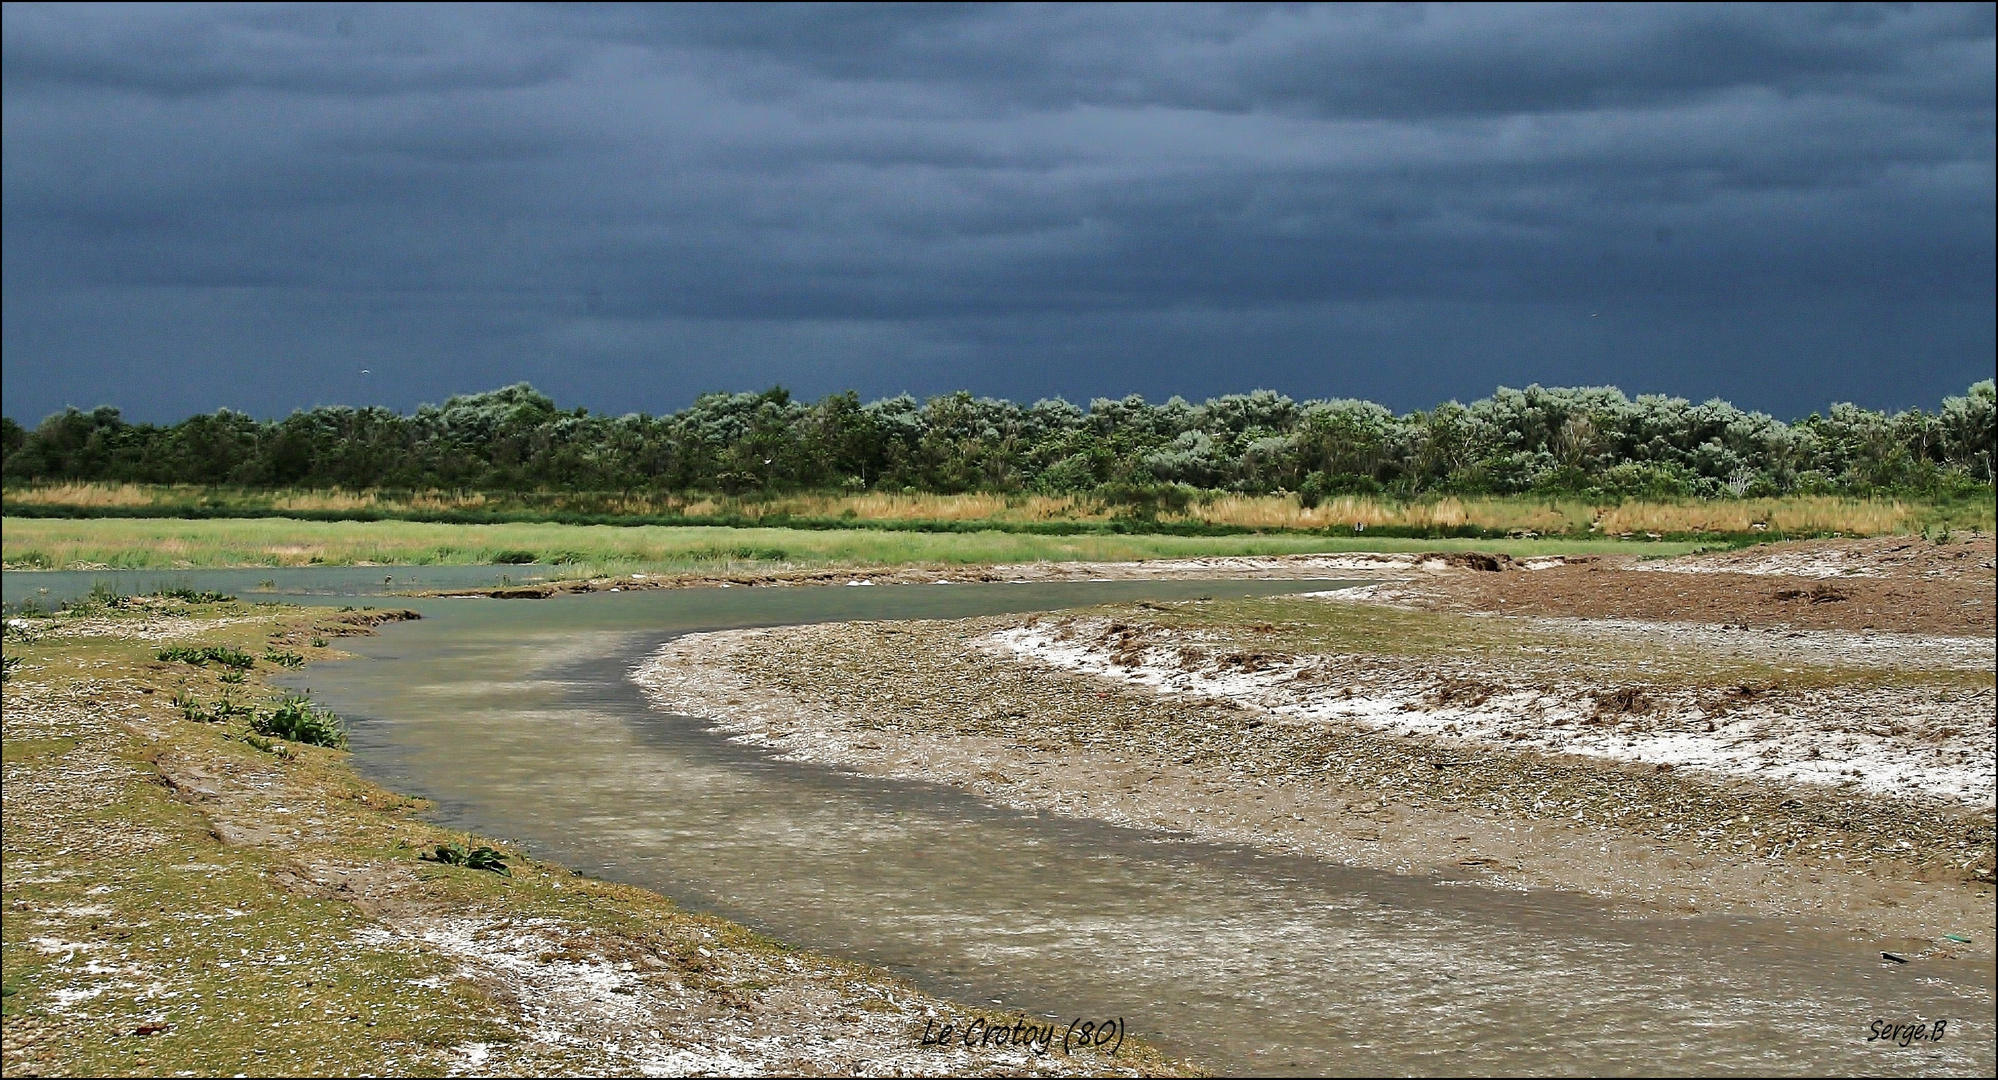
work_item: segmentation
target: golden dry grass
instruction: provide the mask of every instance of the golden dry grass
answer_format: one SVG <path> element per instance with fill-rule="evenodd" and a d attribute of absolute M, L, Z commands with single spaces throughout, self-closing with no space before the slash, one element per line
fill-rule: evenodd
<path fill-rule="evenodd" d="M 1918 531 L 1924 509 L 1895 499 L 1851 499 L 1821 496 L 1676 503 L 1632 503 L 1603 510 L 1597 524 L 1600 531 L 1611 534 L 1632 533 L 1747 532 L 1761 529 L 1789 533 L 1841 532 L 1859 537 Z"/>
<path fill-rule="evenodd" d="M 203 488 L 189 485 L 64 483 L 10 487 L 4 494 L 8 506 L 71 506 L 94 509 L 196 506 L 219 510 L 333 513 L 364 511 L 387 515 L 460 511 L 533 515 L 571 512 L 620 516 L 675 516 L 757 522 L 786 518 L 875 522 L 986 522 L 998 526 L 1051 522 L 1105 523 L 1131 510 L 1087 495 L 865 493 L 735 497 L 699 494 L 590 492 L 516 494 L 442 490 L 419 491 Z M 1913 500 L 1814 496 L 1735 500 L 1680 500 L 1613 504 L 1535 497 L 1447 497 L 1413 500 L 1340 495 L 1307 509 L 1295 495 L 1220 495 L 1196 499 L 1182 510 L 1159 514 L 1164 523 L 1313 530 L 1330 527 L 1475 528 L 1543 534 L 1745 533 L 1759 531 L 1867 536 L 1915 532 L 1936 518 L 1935 508 Z M 1970 519 L 1949 521 L 1953 527 L 1990 527 L 1990 508 L 1969 508 Z"/>
<path fill-rule="evenodd" d="M 175 501 L 175 496 L 198 497 L 200 489 L 188 487 L 171 487 L 122 483 L 58 483 L 10 489 L 5 493 L 9 503 L 40 505 L 60 505 L 96 508 L 115 507 L 143 507 Z"/>

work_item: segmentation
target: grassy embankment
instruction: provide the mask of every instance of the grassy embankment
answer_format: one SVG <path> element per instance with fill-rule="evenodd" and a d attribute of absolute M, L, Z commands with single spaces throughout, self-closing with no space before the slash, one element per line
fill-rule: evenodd
<path fill-rule="evenodd" d="M 725 572 L 818 567 L 964 566 L 1040 561 L 1117 561 L 1176 557 L 1479 548 L 1519 555 L 1632 550 L 1674 556 L 1693 549 L 1691 543 L 1575 538 L 1476 540 L 1335 537 L 1298 533 L 1198 536 L 1127 534 L 1049 535 L 995 531 L 948 533 L 906 531 L 538 524 L 458 525 L 400 521 L 324 522 L 274 518 L 189 520 L 161 518 L 7 518 L 0 533 L 0 555 L 8 569 L 189 569 L 242 566 L 359 565 L 456 565 L 515 562 L 559 563 L 554 577 L 582 578 L 630 572 Z"/>
<path fill-rule="evenodd" d="M 868 1009 L 939 1004 L 876 971 L 792 951 L 721 919 L 687 914 L 648 891 L 591 879 L 422 822 L 421 804 L 361 780 L 340 750 L 256 738 L 239 713 L 214 723 L 188 720 L 180 703 L 262 705 L 275 694 L 266 649 L 315 659 L 338 653 L 325 643 L 358 628 L 336 612 L 224 603 L 126 602 L 83 604 L 59 617 L 7 627 L 4 733 L 4 999 L 0 1001 L 6 1075 L 399 1075 L 462 1071 L 600 1074 L 631 1070 L 616 1048 L 666 1032 L 698 1051 L 725 1018 L 754 1015 L 769 1035 L 792 1030 L 809 1058 L 824 1022 L 852 1034 Z M 462 949 L 494 948 L 525 931 L 551 943 L 512 962 L 549 973 L 565 965 L 630 985 L 617 994 L 666 995 L 678 1022 L 640 1014 L 632 1031 L 592 1029 L 552 1040 L 531 1035 L 536 1008 L 575 1018 L 597 1006 L 545 997 L 505 981 L 506 966 L 468 963 Z M 421 855 L 448 841 L 502 849 L 511 875 L 422 861 Z M 261 659 L 249 670 L 157 660 L 161 641 L 241 650 Z M 884 1014 L 863 1053 L 904 1052 L 914 1041 L 903 1013 Z M 1134 1044 L 1100 1067 L 1166 1068 L 1153 1052 Z M 421 943 L 439 928 L 465 930 L 459 953 Z M 761 1065 L 782 1072 L 807 1058 L 777 1058 Z M 780 1002 L 804 998 L 825 1017 Z M 850 1056 L 822 1065 L 851 1069 Z"/>
<path fill-rule="evenodd" d="M 1131 505 L 1086 495 L 1058 496 L 982 494 L 940 495 L 875 493 L 728 496 L 602 492 L 533 493 L 355 491 L 87 483 L 10 486 L 0 497 L 8 513 L 19 516 L 216 518 L 282 516 L 311 520 L 402 520 L 465 524 L 546 523 L 757 526 L 772 525 L 803 529 L 988 530 L 1043 533 L 1309 531 L 1349 534 L 1357 528 L 1408 536 L 1598 535 L 1747 536 L 1763 532 L 1796 536 L 1838 533 L 1863 536 L 1922 531 L 1927 526 L 1992 529 L 1995 505 L 1990 495 L 1943 504 L 1904 499 L 1801 496 L 1773 499 L 1594 502 L 1579 499 L 1534 497 L 1446 497 L 1407 501 L 1343 495 L 1306 508 L 1295 495 L 1249 496 L 1211 493 L 1176 504 Z"/>

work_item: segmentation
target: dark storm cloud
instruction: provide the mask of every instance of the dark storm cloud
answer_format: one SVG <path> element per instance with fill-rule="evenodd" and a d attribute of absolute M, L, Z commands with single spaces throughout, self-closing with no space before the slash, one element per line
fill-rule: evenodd
<path fill-rule="evenodd" d="M 223 402 L 265 413 L 326 400 L 412 401 L 524 377 L 602 409 L 674 407 L 703 389 L 786 381 L 807 392 L 972 389 L 1009 396 L 1210 393 L 1267 385 L 1301 395 L 1366 394 L 1405 408 L 1510 382 L 1613 382 L 1795 413 L 1837 396 L 1893 405 L 1930 401 L 1990 372 L 1993 335 L 1993 8 L 1989 7 L 1476 7 L 831 5 L 752 7 L 43 7 L 4 8 L 6 388 L 10 416 L 114 398 L 138 415 L 169 416 Z"/>

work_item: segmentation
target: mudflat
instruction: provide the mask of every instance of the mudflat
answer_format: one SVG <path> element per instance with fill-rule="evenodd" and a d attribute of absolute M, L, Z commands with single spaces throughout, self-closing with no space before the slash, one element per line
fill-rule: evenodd
<path fill-rule="evenodd" d="M 1666 561 L 1386 556 L 1372 566 L 1379 585 L 1310 597 L 1193 601 L 953 622 L 841 624 L 696 635 L 667 644 L 639 675 L 660 707 L 712 718 L 743 740 L 872 773 L 955 784 L 996 802 L 1494 888 L 1580 890 L 1635 918 L 1731 912 L 1866 938 L 1899 955 L 1931 961 L 1992 956 L 1994 725 L 1991 538 L 1941 544 L 1912 539 L 1782 545 Z"/>

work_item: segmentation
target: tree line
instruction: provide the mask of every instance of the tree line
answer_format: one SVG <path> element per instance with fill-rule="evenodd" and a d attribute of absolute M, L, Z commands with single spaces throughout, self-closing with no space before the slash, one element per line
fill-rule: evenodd
<path fill-rule="evenodd" d="M 1136 396 L 1077 405 L 1056 398 L 1025 405 L 958 392 L 921 401 L 906 395 L 863 403 L 852 391 L 803 402 L 783 390 L 707 394 L 679 413 L 616 416 L 564 409 L 525 383 L 425 406 L 408 415 L 384 408 L 322 407 L 267 421 L 225 409 L 166 425 L 126 422 L 115 407 L 54 413 L 32 429 L 0 419 L 6 482 L 99 481 L 276 487 L 753 493 L 796 491 L 1042 492 L 1154 498 L 1197 491 L 1296 492 L 1309 504 L 1334 494 L 1572 494 L 1598 498 L 1749 497 L 1795 493 L 1947 495 L 1991 490 L 1994 446 L 1994 382 L 1986 379 L 1932 411 L 1880 412 L 1844 403 L 1789 423 L 1727 404 L 1648 395 L 1633 400 L 1612 387 L 1501 389 L 1486 399 L 1403 414 L 1360 400 L 1296 400 L 1268 391 L 1154 405 Z"/>

